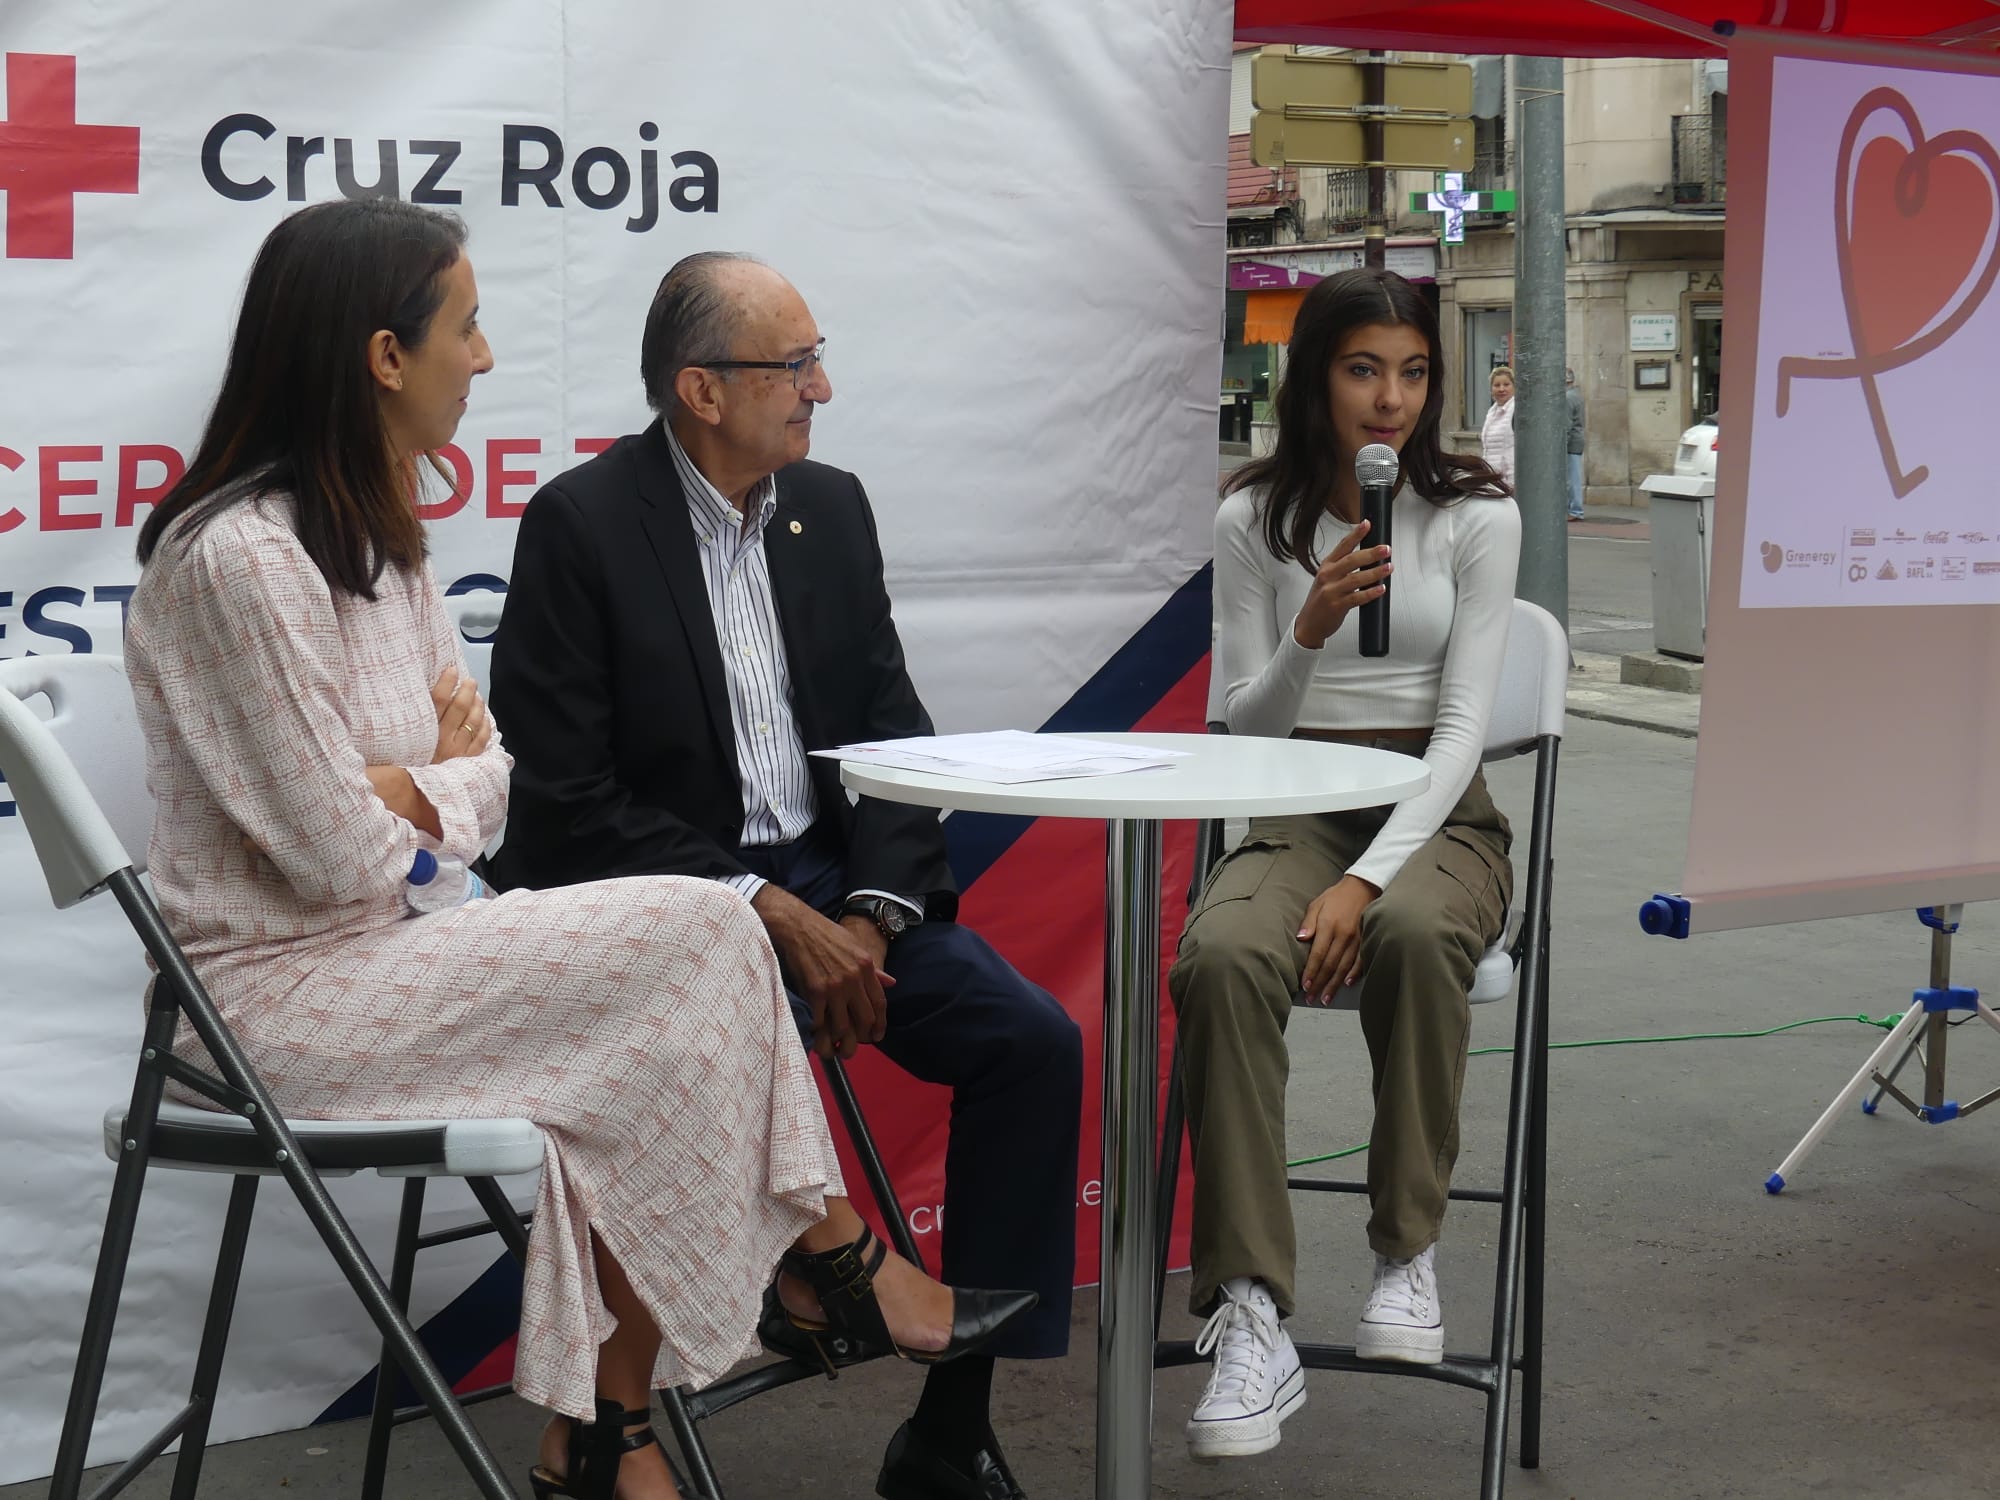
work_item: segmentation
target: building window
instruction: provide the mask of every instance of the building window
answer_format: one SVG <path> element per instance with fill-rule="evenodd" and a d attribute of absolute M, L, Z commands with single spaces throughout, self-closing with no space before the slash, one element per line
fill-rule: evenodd
<path fill-rule="evenodd" d="M 1464 399 L 1464 428 L 1475 429 L 1480 427 L 1491 404 L 1490 378 L 1493 368 L 1512 363 L 1512 307 L 1468 309 L 1465 314 Z"/>
<path fill-rule="evenodd" d="M 1712 419 L 1719 411 L 1723 323 L 1723 304 L 1718 301 L 1690 302 L 1689 395 L 1691 421 L 1696 422 Z"/>

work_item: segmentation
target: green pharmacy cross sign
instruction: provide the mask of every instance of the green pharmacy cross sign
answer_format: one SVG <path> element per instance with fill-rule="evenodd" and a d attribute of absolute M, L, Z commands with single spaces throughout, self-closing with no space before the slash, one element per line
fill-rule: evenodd
<path fill-rule="evenodd" d="M 1449 245 L 1462 244 L 1465 238 L 1465 214 L 1469 211 L 1510 212 L 1517 210 L 1518 196 L 1514 191 L 1469 192 L 1464 186 L 1464 175 L 1458 171 L 1438 174 L 1438 188 L 1430 193 L 1411 193 L 1410 206 L 1413 211 L 1443 215 L 1442 242 Z"/>

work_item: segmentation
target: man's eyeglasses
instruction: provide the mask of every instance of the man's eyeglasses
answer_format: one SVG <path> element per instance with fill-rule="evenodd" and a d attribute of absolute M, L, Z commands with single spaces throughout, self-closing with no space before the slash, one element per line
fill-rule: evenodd
<path fill-rule="evenodd" d="M 803 391 L 822 367 L 826 340 L 822 337 L 809 353 L 795 360 L 785 361 L 720 360 L 703 362 L 699 367 L 710 370 L 784 370 L 789 372 L 795 390 Z"/>

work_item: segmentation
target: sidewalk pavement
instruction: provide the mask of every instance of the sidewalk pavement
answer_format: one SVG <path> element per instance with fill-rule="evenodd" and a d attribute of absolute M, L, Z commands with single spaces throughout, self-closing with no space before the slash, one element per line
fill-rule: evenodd
<path fill-rule="evenodd" d="M 1579 651 L 1574 654 L 1568 693 L 1568 714 L 1574 718 L 1598 720 L 1693 739 L 1698 733 L 1701 695 L 1621 682 L 1622 657 Z"/>

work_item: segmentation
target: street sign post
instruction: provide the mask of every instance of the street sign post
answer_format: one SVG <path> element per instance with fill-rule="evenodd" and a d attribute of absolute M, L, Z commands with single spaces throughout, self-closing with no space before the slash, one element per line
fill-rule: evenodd
<path fill-rule="evenodd" d="M 1376 53 L 1326 57 L 1265 50 L 1252 61 L 1252 159 L 1265 166 L 1301 165 L 1364 168 L 1368 174 L 1364 264 L 1380 269 L 1386 262 L 1386 168 L 1407 168 L 1462 172 L 1474 163 L 1472 71 L 1468 63 L 1390 61 Z"/>
<path fill-rule="evenodd" d="M 1304 56 L 1266 51 L 1252 61 L 1252 103 L 1258 111 L 1359 111 L 1365 103 L 1365 59 L 1351 56 Z M 1472 110 L 1472 71 L 1469 64 L 1440 62 L 1380 62 L 1384 79 L 1385 104 L 1391 112 L 1470 117 Z"/>
<path fill-rule="evenodd" d="M 1252 117 L 1252 156 L 1262 166 L 1314 165 L 1467 171 L 1474 164 L 1473 131 L 1469 120 L 1423 119 L 1389 116 L 1381 122 L 1383 140 L 1379 159 L 1371 159 L 1366 149 L 1365 122 L 1360 118 L 1274 114 L 1259 110 Z"/>

